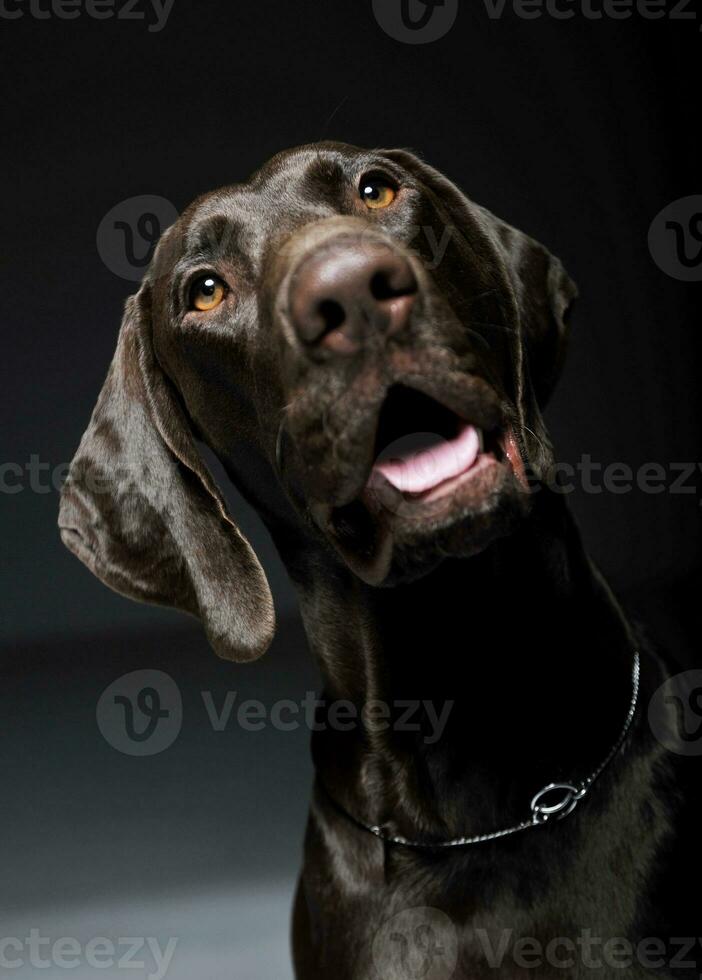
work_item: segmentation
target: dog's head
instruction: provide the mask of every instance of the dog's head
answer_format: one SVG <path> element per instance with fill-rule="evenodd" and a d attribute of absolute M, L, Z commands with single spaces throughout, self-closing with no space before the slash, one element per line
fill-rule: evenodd
<path fill-rule="evenodd" d="M 543 247 L 468 200 L 450 181 L 407 151 L 371 151 L 330 143 L 294 149 L 277 156 L 247 181 L 198 199 L 164 235 L 139 293 L 128 301 L 114 362 L 64 488 L 60 520 L 64 541 L 105 582 L 129 596 L 176 606 L 199 615 L 218 654 L 248 660 L 266 649 L 274 626 L 269 588 L 256 556 L 227 513 L 223 500 L 197 450 L 196 438 L 208 444 L 276 533 L 328 548 L 360 578 L 377 587 L 423 575 L 446 556 L 471 556 L 508 532 L 528 506 L 527 484 L 550 463 L 550 448 L 540 412 L 557 378 L 564 347 L 566 315 L 577 290 L 560 265 Z"/>

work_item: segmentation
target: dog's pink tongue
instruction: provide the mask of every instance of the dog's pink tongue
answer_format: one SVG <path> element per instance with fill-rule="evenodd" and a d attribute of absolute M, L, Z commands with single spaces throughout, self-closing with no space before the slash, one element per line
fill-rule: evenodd
<path fill-rule="evenodd" d="M 475 463 L 480 451 L 480 434 L 473 425 L 465 425 L 454 439 L 437 442 L 429 447 L 416 452 L 412 452 L 380 461 L 375 464 L 374 470 L 382 474 L 395 488 L 404 493 L 418 494 L 434 488 L 441 483 L 466 471 Z"/>

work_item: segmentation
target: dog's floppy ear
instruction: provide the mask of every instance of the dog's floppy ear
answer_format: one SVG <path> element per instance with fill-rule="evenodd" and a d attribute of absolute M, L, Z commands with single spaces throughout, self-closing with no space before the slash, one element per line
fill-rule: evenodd
<path fill-rule="evenodd" d="M 274 605 L 266 577 L 252 548 L 229 517 L 221 495 L 199 454 L 181 403 L 154 357 L 145 289 L 128 300 L 114 358 L 89 425 L 83 437 L 62 490 L 59 525 L 63 541 L 105 584 L 133 599 L 172 606 L 200 617 L 211 645 L 220 657 L 240 661 L 253 660 L 266 650 L 274 632 Z"/>
<path fill-rule="evenodd" d="M 535 240 L 490 215 L 494 223 L 514 289 L 526 355 L 526 364 L 537 403 L 542 409 L 551 396 L 561 371 L 567 348 L 569 329 L 569 316 L 578 293 L 577 288 L 559 260 Z"/>
<path fill-rule="evenodd" d="M 480 242 L 487 237 L 498 254 L 509 280 L 526 353 L 526 364 L 537 403 L 542 408 L 550 396 L 560 373 L 567 345 L 569 313 L 578 291 L 559 260 L 550 254 L 546 248 L 473 202 L 444 175 L 407 150 L 381 151 L 418 177 L 424 186 L 433 196 L 441 217 L 449 226 L 454 225 L 469 245 L 478 261 L 485 254 Z"/>

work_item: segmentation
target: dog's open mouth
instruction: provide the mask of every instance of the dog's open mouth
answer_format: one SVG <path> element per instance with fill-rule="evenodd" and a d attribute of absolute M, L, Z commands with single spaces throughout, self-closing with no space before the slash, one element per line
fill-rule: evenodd
<path fill-rule="evenodd" d="M 311 503 L 311 513 L 355 572 L 369 584 L 388 583 L 390 574 L 412 574 L 449 555 L 466 556 L 480 552 L 496 536 L 506 533 L 513 514 L 524 507 L 525 468 L 507 406 L 502 404 L 493 388 L 480 377 L 456 373 L 419 371 L 392 384 L 371 416 L 363 416 L 348 444 L 354 449 L 346 458 L 346 480 L 341 490 Z M 353 403 L 347 407 L 353 419 Z"/>
<path fill-rule="evenodd" d="M 427 555 L 470 554 L 480 550 L 499 530 L 498 512 L 502 512 L 524 469 L 511 426 L 504 424 L 494 396 L 475 378 L 454 387 L 417 377 L 424 391 L 399 383 L 389 389 L 377 415 L 372 456 L 362 489 L 347 503 L 330 507 L 323 521 L 348 563 L 366 581 L 373 584 L 385 581 L 393 554 L 400 548 L 406 564 L 427 559 Z"/>
<path fill-rule="evenodd" d="M 369 488 L 379 490 L 385 482 L 409 501 L 436 500 L 459 483 L 478 475 L 486 466 L 503 458 L 504 454 L 497 429 L 486 430 L 461 418 L 458 414 L 428 395 L 398 384 L 390 390 L 381 410 L 376 435 L 374 456 L 375 460 L 368 483 Z"/>

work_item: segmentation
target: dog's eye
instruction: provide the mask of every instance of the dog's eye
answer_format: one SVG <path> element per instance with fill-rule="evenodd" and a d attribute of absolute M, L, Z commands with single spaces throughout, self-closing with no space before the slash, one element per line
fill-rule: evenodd
<path fill-rule="evenodd" d="M 388 178 L 380 174 L 371 174 L 363 177 L 359 186 L 360 197 L 369 209 L 382 209 L 387 207 L 396 199 L 397 189 Z"/>
<path fill-rule="evenodd" d="M 226 294 L 226 287 L 223 281 L 213 275 L 206 275 L 199 278 L 193 283 L 190 293 L 190 308 L 203 312 L 209 311 L 220 305 Z"/>

